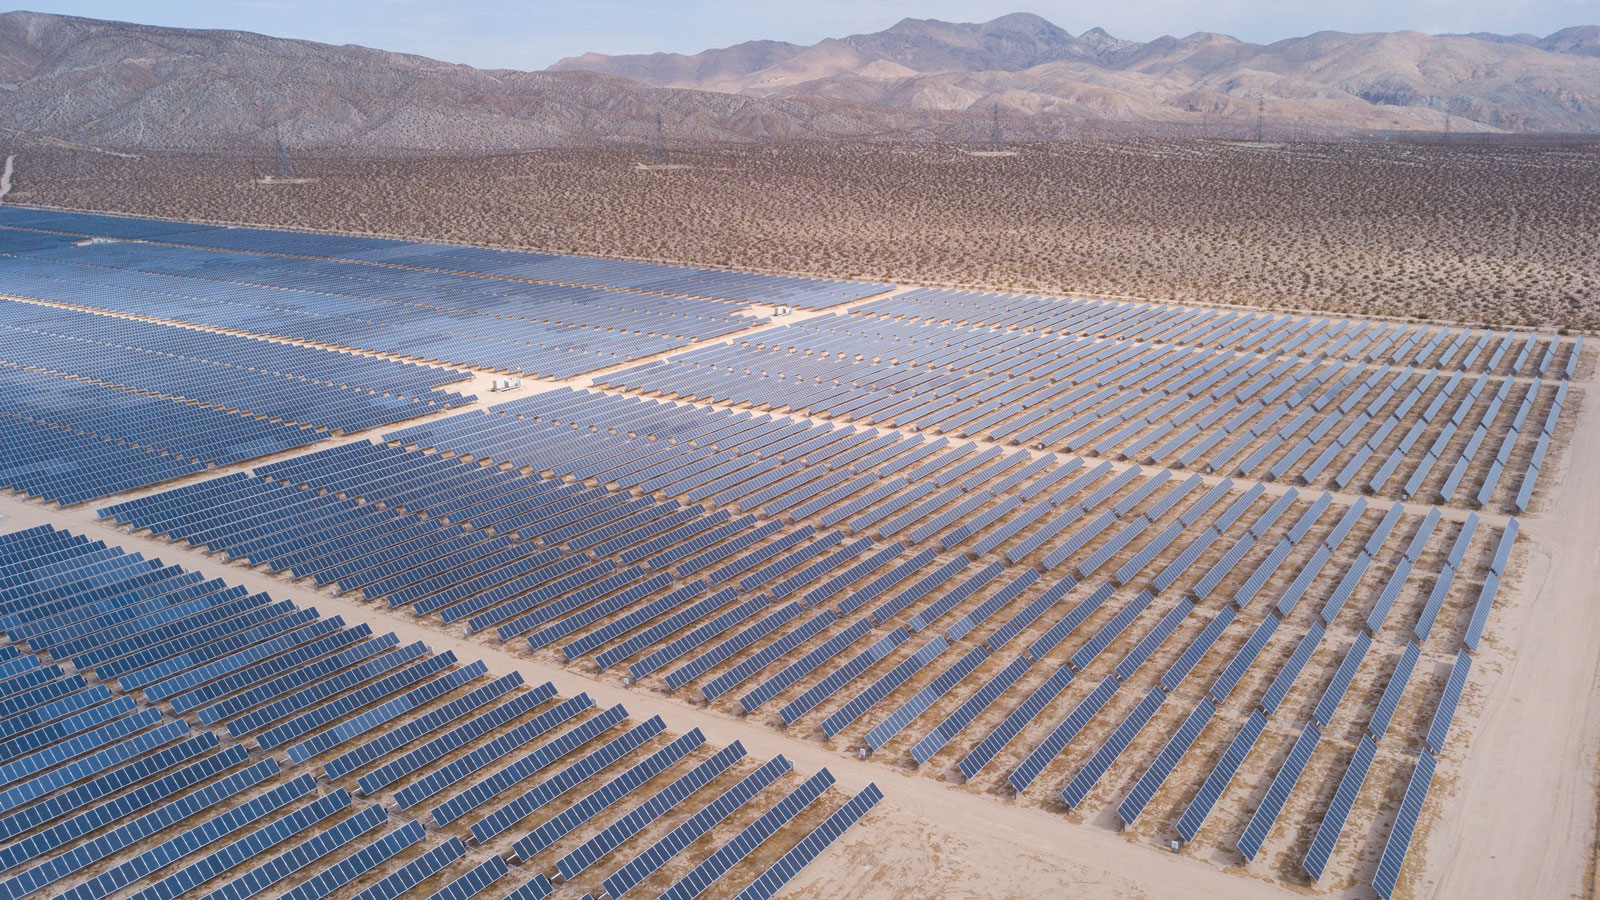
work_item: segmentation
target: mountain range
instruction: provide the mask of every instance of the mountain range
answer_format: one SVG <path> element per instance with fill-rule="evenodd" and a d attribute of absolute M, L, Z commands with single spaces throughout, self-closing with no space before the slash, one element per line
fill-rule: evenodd
<path fill-rule="evenodd" d="M 1544 37 L 1522 34 L 1427 35 L 1415 32 L 1360 34 L 1325 32 L 1260 45 L 1213 32 L 1130 42 L 1096 27 L 1076 35 L 1036 15 L 1019 13 L 976 24 L 906 19 L 884 31 L 821 41 L 809 46 L 761 40 L 698 53 L 607 56 L 591 53 L 560 60 L 551 70 L 599 72 L 652 85 L 729 93 L 766 99 L 816 97 L 881 108 L 959 111 L 994 109 L 1021 118 L 1052 115 L 1123 122 L 1193 123 L 1195 119 L 1252 120 L 1257 112 L 1316 132 L 1395 128 L 1442 128 L 1447 115 L 1462 130 L 1562 132 L 1600 129 L 1600 26 L 1574 26 Z"/>
<path fill-rule="evenodd" d="M 1544 132 L 1600 131 L 1600 28 L 1585 25 L 1548 35 L 1315 34 L 1262 46 L 1209 32 L 1137 42 L 1094 28 L 1075 35 L 1033 14 L 1012 14 L 980 25 L 907 19 L 882 32 L 824 40 L 811 46 L 759 40 L 691 55 L 574 56 L 544 71 L 490 70 L 351 45 L 338 46 L 241 32 L 167 28 L 29 12 L 0 13 L 0 131 L 18 139 L 128 151 L 261 152 L 281 143 L 295 152 L 348 155 L 480 153 L 613 143 L 1061 138 L 1092 131 L 1134 133 L 1159 130 L 1231 136 L 1252 134 L 1259 117 L 1277 133 L 1337 135 L 1372 129 Z"/>
<path fill-rule="evenodd" d="M 814 98 L 767 98 L 659 87 L 588 72 L 489 70 L 363 47 L 284 39 L 237 31 L 176 29 L 28 12 L 0 13 L 0 131 L 28 140 L 131 151 L 262 152 L 281 142 L 295 153 L 314 151 L 354 155 L 500 152 L 600 143 L 640 143 L 658 138 L 697 142 L 766 141 L 870 137 L 883 134 L 929 137 L 960 116 L 931 110 L 911 116 Z"/>

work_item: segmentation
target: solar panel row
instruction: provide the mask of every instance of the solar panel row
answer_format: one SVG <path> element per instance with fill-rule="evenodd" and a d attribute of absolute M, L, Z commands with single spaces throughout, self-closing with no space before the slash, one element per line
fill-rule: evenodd
<path fill-rule="evenodd" d="M 450 793 L 444 819 L 458 817 L 544 768 L 555 772 L 471 826 L 482 843 L 584 783 L 604 779 L 597 788 L 515 840 L 513 848 L 525 862 L 567 842 L 577 829 L 635 795 L 643 804 L 601 835 L 564 850 L 561 859 L 586 860 L 572 875 L 610 856 L 634 833 L 734 767 L 746 754 L 737 743 L 700 760 L 700 732 L 668 738 L 658 717 L 605 740 L 627 716 L 621 707 L 596 716 L 587 696 L 561 700 L 550 683 L 529 690 L 518 673 L 489 680 L 483 663 L 456 664 L 452 653 L 434 655 L 419 643 L 397 657 L 398 642 L 265 597 L 250 606 L 200 605 L 188 616 L 128 616 L 129 610 L 189 609 L 198 583 L 178 566 L 164 567 L 46 526 L 0 537 L 0 628 L 13 638 L 24 629 L 59 648 L 86 673 L 112 667 L 133 676 L 117 687 L 44 665 L 26 642 L 0 650 L 0 700 L 12 714 L 0 716 L 0 834 L 19 839 L 0 848 L 0 896 L 21 898 L 45 888 L 81 900 L 106 897 L 132 887 L 140 900 L 168 900 L 195 890 L 218 900 L 259 896 L 393 900 L 439 878 L 441 898 L 472 897 L 509 873 L 502 859 L 472 860 L 459 839 L 431 833 L 418 821 L 391 822 L 381 803 L 358 809 L 342 780 L 406 810 L 439 793 Z M 172 703 L 187 695 L 191 717 L 207 703 L 227 705 L 212 721 L 245 722 L 226 733 L 192 729 Z M 790 862 L 813 856 L 839 835 L 839 816 L 820 830 L 786 826 L 799 842 Z M 285 758 L 253 755 L 232 736 L 259 731 L 263 749 L 297 736 Z M 510 896 L 547 897 L 553 888 L 542 873 Z M 545 734 L 573 721 L 577 724 L 518 760 L 508 759 Z M 315 757 L 331 787 L 320 790 L 309 764 Z M 218 584 L 209 596 L 237 596 Z M 143 691 L 146 706 L 127 692 Z"/>

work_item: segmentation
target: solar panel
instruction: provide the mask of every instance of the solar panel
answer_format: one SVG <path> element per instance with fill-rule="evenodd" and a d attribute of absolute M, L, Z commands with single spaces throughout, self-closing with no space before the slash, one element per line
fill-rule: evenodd
<path fill-rule="evenodd" d="M 1471 659 L 1464 650 L 1459 651 L 1429 725 L 1425 738 L 1425 742 L 1430 752 L 1437 756 L 1442 753 L 1460 697 L 1471 669 Z"/>
<path fill-rule="evenodd" d="M 684 849 L 742 807 L 764 789 L 793 768 L 792 764 L 781 755 L 771 760 L 711 801 L 644 851 L 606 877 L 603 882 L 607 895 L 618 898 L 658 870 Z"/>
<path fill-rule="evenodd" d="M 58 895 L 83 900 L 105 897 L 147 875 L 169 862 L 210 844 L 277 809 L 315 790 L 315 780 L 304 774 L 234 806 L 207 821 L 186 830 Z M 74 872 L 165 827 L 183 820 L 186 816 L 218 804 L 278 774 L 273 760 L 267 760 L 183 797 L 163 809 L 125 825 L 21 874 L 11 883 L 24 888 L 46 876 L 49 883 Z"/>
<path fill-rule="evenodd" d="M 942 637 L 936 636 L 921 647 L 827 717 L 821 724 L 822 731 L 831 739 L 898 687 L 948 649 L 948 642 Z"/>
<path fill-rule="evenodd" d="M 1417 662 L 1420 652 L 1417 644 L 1408 642 L 1398 661 L 1382 694 L 1367 727 L 1367 733 L 1375 740 L 1381 740 L 1386 732 Z"/>
<path fill-rule="evenodd" d="M 902 626 L 887 634 L 845 663 L 834 670 L 779 711 L 786 725 L 791 725 L 806 713 L 849 683 L 910 638 L 910 632 Z"/>
<path fill-rule="evenodd" d="M 1375 635 L 1382 625 L 1397 599 L 1412 571 L 1413 561 L 1404 557 L 1396 563 L 1396 568 L 1380 594 L 1365 623 L 1368 633 Z"/>
<path fill-rule="evenodd" d="M 348 793 L 340 789 L 267 825 L 132 895 L 136 900 L 170 900 L 198 886 L 207 880 L 246 861 L 324 821 L 350 805 L 351 801 Z"/>
<path fill-rule="evenodd" d="M 746 621 L 768 607 L 771 598 L 761 595 L 734 606 L 702 625 L 663 646 L 636 662 L 629 665 L 629 674 L 635 681 L 642 678 L 740 623 Z M 735 593 L 730 587 L 707 601 L 719 599 L 723 593 L 730 595 Z"/>
<path fill-rule="evenodd" d="M 1327 727 L 1371 644 L 1370 638 L 1363 632 L 1358 632 L 1330 683 L 1313 711 L 1313 719 L 1324 728 Z"/>
<path fill-rule="evenodd" d="M 947 639 L 953 641 L 960 639 L 1018 597 L 1040 577 L 1036 570 L 1029 569 L 1024 571 L 951 625 L 946 631 Z M 986 568 L 968 582 L 987 582 L 991 580 L 989 573 L 992 566 Z M 936 616 L 930 615 L 919 628 L 931 623 Z M 912 625 L 917 625 L 923 614 L 912 619 Z M 927 612 L 943 606 L 942 602 L 929 608 Z M 937 615 L 943 615 L 945 610 L 939 609 Z"/>
<path fill-rule="evenodd" d="M 1179 686 L 1236 617 L 1234 607 L 1226 606 L 1218 613 L 1184 650 L 1180 656 L 1162 675 L 1160 683 L 1163 690 L 1170 692 Z"/>
<path fill-rule="evenodd" d="M 404 745 L 445 725 L 503 696 L 522 684 L 523 680 L 520 673 L 514 672 L 455 699 L 395 729 L 387 731 L 379 737 L 323 764 L 324 774 L 331 779 L 338 778 L 385 756 Z"/>
<path fill-rule="evenodd" d="M 874 610 L 871 615 L 875 622 L 882 624 L 936 588 L 948 582 L 971 564 L 971 560 L 963 556 L 947 562 Z M 888 579 L 895 578 L 895 583 L 913 573 L 922 566 L 933 558 L 931 551 L 926 551 L 906 563 L 871 583 L 842 604 L 839 612 L 844 615 L 868 600 L 863 594 L 877 595 L 890 586 Z M 882 588 L 874 591 L 882 583 Z M 858 604 L 857 597 L 862 597 Z"/>
<path fill-rule="evenodd" d="M 1304 770 L 1321 737 L 1321 732 L 1314 723 L 1308 721 L 1275 775 L 1266 793 L 1238 842 L 1237 847 L 1247 861 L 1253 861 Z"/>
<path fill-rule="evenodd" d="M 381 806 L 372 805 L 330 827 L 206 895 L 202 900 L 245 900 L 262 892 L 320 859 L 324 858 L 366 833 L 385 823 L 386 817 Z"/>
<path fill-rule="evenodd" d="M 513 844 L 513 849 L 519 858 L 526 861 L 621 800 L 705 743 L 699 728 L 680 736 L 553 817 Z"/>
<path fill-rule="evenodd" d="M 1103 585 L 1075 605 L 1067 614 L 1048 629 L 1028 648 L 1027 655 L 1036 660 L 1042 659 L 1093 614 L 1115 592 L 1110 585 Z M 1077 582 L 1069 576 L 1048 589 L 988 638 L 985 643 L 993 650 L 998 650 L 1016 634 L 1029 625 L 1076 586 Z"/>
<path fill-rule="evenodd" d="M 376 883 L 357 894 L 353 900 L 392 900 L 441 871 L 449 864 L 466 855 L 466 848 L 458 838 L 452 837 L 441 844 L 429 850 L 421 856 L 395 869 Z"/>
<path fill-rule="evenodd" d="M 372 843 L 282 895 L 285 900 L 320 900 L 382 864 L 423 839 L 425 832 L 420 822 L 412 821 Z"/>
<path fill-rule="evenodd" d="M 1414 628 L 1414 635 L 1418 642 L 1424 641 L 1429 634 L 1446 597 L 1452 586 L 1457 571 L 1447 562 L 1442 568 L 1430 592 Z"/>
<path fill-rule="evenodd" d="M 509 873 L 509 868 L 501 857 L 494 856 L 477 865 L 430 895 L 426 900 L 470 900 Z"/>
<path fill-rule="evenodd" d="M 1182 814 L 1176 827 L 1184 842 L 1192 842 L 1221 795 L 1265 728 L 1267 720 L 1261 710 L 1252 710 L 1246 722 L 1230 743 L 1227 749 L 1208 775 L 1199 791 Z"/>
<path fill-rule="evenodd" d="M 1334 796 L 1322 818 L 1301 865 L 1315 882 L 1320 879 L 1332 854 L 1344 825 L 1361 789 L 1377 751 L 1377 746 L 1368 735 L 1363 735 L 1342 776 Z"/>
<path fill-rule="evenodd" d="M 1127 682 L 1151 655 L 1179 626 L 1194 608 L 1190 601 L 1183 599 L 1163 616 L 1141 639 L 1118 663 L 1115 669 L 1116 677 L 1121 681 Z"/>
<path fill-rule="evenodd" d="M 666 729 L 658 715 L 619 735 L 494 810 L 469 826 L 474 838 L 480 844 L 499 834 L 640 746 Z M 492 782 L 500 788 L 492 794 L 485 790 L 465 792 L 457 796 L 462 802 L 451 804 L 449 811 L 459 816 L 493 797 L 503 796 L 507 779 Z M 473 788 L 482 788 L 491 782 L 481 782 Z M 439 812 L 436 808 L 434 815 L 440 825 Z"/>
<path fill-rule="evenodd" d="M 408 810 L 487 766 L 594 705 L 588 695 L 580 693 L 417 780 L 395 794 L 396 805 L 403 810 Z M 530 774 L 549 764 L 551 760 L 586 742 L 622 720 L 627 712 L 618 704 L 604 711 L 519 759 L 491 776 L 494 782 L 479 790 L 490 793 L 503 782 L 515 783 L 524 772 Z M 437 822 L 442 815 L 446 824 L 478 804 L 478 794 L 463 792 L 432 811 Z"/>
<path fill-rule="evenodd" d="M 1021 794 L 1032 782 L 1065 748 L 1120 687 L 1122 683 L 1113 678 L 1108 678 L 1082 699 L 1074 708 L 1023 761 L 1008 777 L 1008 781 L 1014 792 Z"/>
<path fill-rule="evenodd" d="M 125 794 L 62 821 L 45 830 L 0 850 L 0 862 L 8 868 L 24 863 L 81 837 L 98 827 L 153 808 L 158 820 L 163 810 L 182 810 L 182 800 L 167 802 L 188 787 L 238 766 L 248 759 L 242 748 L 230 747 L 221 752 L 193 761 L 129 794 Z M 37 805 L 23 808 L 11 819 L 18 819 L 23 831 L 39 824 L 50 807 Z M 58 776 L 49 787 L 59 787 L 62 781 Z M 208 742 L 204 749 L 212 749 L 216 742 Z M 14 791 L 8 791 L 9 799 L 16 799 Z"/>
<path fill-rule="evenodd" d="M 645 607 L 627 614 L 591 635 L 604 635 L 591 641 L 583 637 L 564 648 L 564 655 L 573 658 L 659 617 L 657 621 L 616 643 L 595 655 L 595 662 L 603 670 L 623 661 L 710 614 L 733 600 L 739 594 L 734 588 L 728 587 L 693 603 L 689 602 L 709 588 L 701 579 L 677 589 Z"/>
<path fill-rule="evenodd" d="M 833 783 L 834 777 L 824 768 L 781 800 L 677 881 L 661 895 L 661 900 L 692 900 L 712 885 L 734 865 L 750 855 L 779 829 L 807 808 Z"/>
<path fill-rule="evenodd" d="M 1124 828 L 1133 824 L 1215 714 L 1217 706 L 1207 697 L 1203 697 L 1194 709 L 1169 739 L 1150 767 L 1146 769 L 1127 796 L 1117 807 L 1117 814 Z"/>
<path fill-rule="evenodd" d="M 824 610 L 740 662 L 721 675 L 701 687 L 702 696 L 709 702 L 726 693 L 780 659 L 799 646 L 817 635 L 839 619 L 832 610 Z"/>
<path fill-rule="evenodd" d="M 925 764 L 1003 694 L 1031 667 L 1032 662 L 1027 656 L 1019 656 L 985 683 L 982 687 L 959 706 L 911 749 L 912 758 L 919 765 Z"/>
<path fill-rule="evenodd" d="M 1115 616 L 1079 647 L 1069 660 L 1074 670 L 1081 673 L 1098 654 L 1112 644 L 1153 601 L 1153 596 L 1148 590 L 1142 592 L 1115 614 Z M 1040 658 L 1030 650 L 1030 654 Z"/>
<path fill-rule="evenodd" d="M 1518 520 L 1513 517 L 1508 519 L 1507 523 L 1502 532 L 1490 565 L 1490 571 L 1496 575 L 1503 576 L 1508 563 L 1514 542 L 1520 528 Z"/>
<path fill-rule="evenodd" d="M 525 692 L 463 723 L 392 761 L 360 776 L 358 782 L 364 794 L 370 795 L 409 774 L 413 773 L 450 752 L 522 715 L 555 696 L 555 686 L 548 682 L 532 690 Z M 552 727 L 561 720 L 593 705 L 587 695 L 579 694 L 530 722 L 521 733 L 529 735 L 541 725 Z M 396 796 L 403 810 L 420 798 L 409 788 Z"/>
<path fill-rule="evenodd" d="M 736 900 L 770 900 L 796 875 L 847 830 L 858 821 L 882 799 L 882 793 L 873 782 L 832 814 L 736 896 Z"/>
<path fill-rule="evenodd" d="M 803 608 L 798 602 L 792 602 L 781 607 L 667 674 L 664 679 L 670 691 L 678 689 L 775 630 L 800 615 Z"/>
<path fill-rule="evenodd" d="M 728 770 L 747 754 L 741 743 L 735 741 L 666 786 L 625 815 L 616 820 L 599 833 L 560 858 L 555 865 L 563 877 L 570 880 L 607 855 L 618 846 L 685 801 L 694 793 Z"/>
<path fill-rule="evenodd" d="M 867 558 L 829 579 L 803 596 L 807 606 L 815 606 L 829 599 L 863 577 L 901 554 L 905 549 L 902 543 L 897 542 L 877 551 Z M 925 550 L 912 560 L 920 560 L 912 569 L 919 567 L 934 557 L 933 551 Z M 906 564 L 902 563 L 898 568 L 902 570 L 899 578 L 906 577 L 911 570 L 904 570 Z M 781 599 L 785 595 L 775 588 L 773 592 L 774 597 Z"/>
<path fill-rule="evenodd" d="M 943 697 L 973 670 L 989 657 L 988 647 L 980 644 L 941 673 L 931 682 L 894 711 L 867 734 L 864 741 L 872 751 L 878 750 L 929 707 Z"/>
<path fill-rule="evenodd" d="M 839 653 L 844 649 L 871 632 L 873 625 L 870 619 L 864 618 L 853 623 L 843 631 L 830 638 L 821 645 L 793 662 L 740 698 L 741 707 L 748 713 L 753 711 Z"/>
<path fill-rule="evenodd" d="M 300 713 L 258 733 L 255 740 L 259 749 L 269 750 L 333 721 L 358 708 L 445 669 L 455 663 L 454 651 L 446 651 L 341 695 L 332 702 L 300 712 L 316 699 L 321 699 L 339 687 L 349 687 L 337 677 L 263 709 L 259 718 L 249 714 L 229 722 L 230 730 L 236 737 L 293 713 Z"/>
<path fill-rule="evenodd" d="M 303 762 L 338 745 L 370 731 L 435 699 L 472 682 L 488 672 L 486 665 L 480 660 L 428 682 L 416 689 L 389 700 L 366 712 L 345 719 L 335 726 L 312 737 L 288 747 L 287 753 L 294 762 Z M 348 712 L 358 707 L 353 702 L 327 714 L 333 716 Z"/>
<path fill-rule="evenodd" d="M 1372 884 L 1377 893 L 1386 900 L 1392 897 L 1404 864 L 1412 836 L 1433 777 L 1435 766 L 1434 756 L 1423 754 L 1419 758 L 1407 785 L 1399 810 L 1386 841 Z"/>
<path fill-rule="evenodd" d="M 1062 793 L 1063 800 L 1071 807 L 1077 807 L 1102 776 L 1144 727 L 1167 698 L 1165 692 L 1154 687 L 1113 732 L 1111 736 L 1095 753 L 1070 781 Z"/>
<path fill-rule="evenodd" d="M 991 761 L 996 754 L 1013 740 L 1072 680 L 1074 676 L 1070 666 L 1063 665 L 1054 672 L 1009 713 L 1002 723 L 990 732 L 958 763 L 958 767 L 969 781 Z"/>

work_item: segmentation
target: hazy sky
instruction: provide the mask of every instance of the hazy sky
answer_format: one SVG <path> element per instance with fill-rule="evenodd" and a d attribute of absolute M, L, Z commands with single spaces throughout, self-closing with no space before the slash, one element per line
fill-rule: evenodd
<path fill-rule="evenodd" d="M 1548 33 L 1570 25 L 1600 23 L 1600 0 L 1333 0 L 1316 4 L 1302 0 L 1120 0 L 1114 3 L 1004 0 L 801 0 L 781 3 L 731 0 L 589 0 L 366 0 L 31 0 L 27 9 L 182 27 L 238 29 L 334 43 L 353 43 L 483 66 L 535 69 L 577 53 L 688 52 L 764 37 L 801 43 L 882 29 L 907 16 L 981 22 L 1017 10 L 1037 13 L 1075 33 L 1100 25 L 1119 37 L 1141 40 L 1207 29 L 1262 43 L 1321 30 L 1458 32 L 1479 31 Z"/>

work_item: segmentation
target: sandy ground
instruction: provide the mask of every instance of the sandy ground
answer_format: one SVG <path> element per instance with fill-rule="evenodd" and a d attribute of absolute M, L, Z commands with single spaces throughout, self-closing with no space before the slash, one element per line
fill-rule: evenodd
<path fill-rule="evenodd" d="M 1416 855 L 1417 897 L 1588 897 L 1593 891 L 1591 866 L 1596 854 L 1596 755 L 1600 739 L 1600 622 L 1594 611 L 1600 603 L 1600 543 L 1595 538 L 1600 526 L 1600 419 L 1593 408 L 1579 409 L 1565 472 L 1544 487 L 1547 510 L 1524 521 L 1518 544 L 1516 589 L 1489 621 L 1490 647 L 1475 663 L 1467 690 L 1478 695 L 1478 715 L 1469 740 L 1455 742 L 1449 757 L 1467 751 L 1454 780 L 1457 790 L 1436 807 L 1437 823 Z"/>
<path fill-rule="evenodd" d="M 14 155 L 8 155 L 6 158 L 3 171 L 0 171 L 0 202 L 11 191 L 15 157 Z"/>

